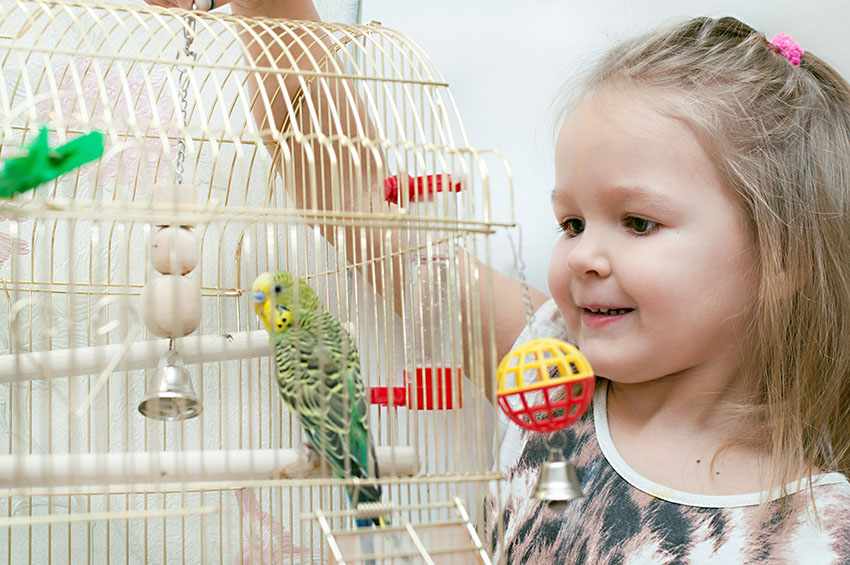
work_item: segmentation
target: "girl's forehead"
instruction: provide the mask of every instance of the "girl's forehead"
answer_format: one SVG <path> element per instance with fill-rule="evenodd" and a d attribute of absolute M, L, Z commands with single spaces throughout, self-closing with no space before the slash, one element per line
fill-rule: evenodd
<path fill-rule="evenodd" d="M 629 171 L 661 166 L 698 168 L 702 174 L 711 161 L 694 133 L 684 122 L 661 113 L 644 98 L 626 93 L 605 91 L 583 100 L 565 119 L 561 127 L 556 144 L 556 169 L 568 166 L 572 168 L 584 165 L 587 161 L 602 162 L 613 170 Z"/>
<path fill-rule="evenodd" d="M 703 148 L 696 135 L 685 122 L 661 113 L 645 95 L 611 89 L 599 92 L 582 100 L 566 118 L 559 134 L 555 152 L 555 183 L 553 195 L 555 201 L 561 198 L 560 191 L 567 198 L 576 190 L 586 195 L 581 189 L 593 189 L 594 193 L 626 194 L 622 190 L 639 188 L 646 193 L 659 193 L 667 197 L 696 197 L 695 201 L 705 197 L 698 194 L 704 190 L 719 191 L 716 196 L 726 199 L 730 196 L 713 161 Z"/>
<path fill-rule="evenodd" d="M 654 138 L 662 134 L 669 134 L 671 128 L 684 127 L 681 123 L 660 111 L 662 94 L 658 92 L 641 92 L 635 87 L 618 87 L 613 85 L 586 93 L 565 117 L 559 131 L 559 139 L 572 128 L 583 127 L 594 129 L 604 125 L 621 130 L 625 134 L 638 138 Z"/>

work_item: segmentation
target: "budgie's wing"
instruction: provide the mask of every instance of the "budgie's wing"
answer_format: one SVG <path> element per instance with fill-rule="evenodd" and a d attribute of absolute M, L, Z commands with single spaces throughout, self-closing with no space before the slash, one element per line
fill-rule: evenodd
<path fill-rule="evenodd" d="M 361 381 L 359 359 L 354 343 L 335 318 L 325 311 L 319 317 L 316 335 L 300 340 L 301 365 L 307 378 L 298 378 L 298 412 L 305 430 L 315 448 L 325 456 L 334 473 L 341 477 L 368 477 L 372 475 L 369 470 L 370 460 L 376 473 L 374 446 L 369 434 L 367 421 L 368 411 L 365 389 Z M 363 486 L 358 495 L 358 501 L 379 500 L 381 491 L 371 486 Z"/>

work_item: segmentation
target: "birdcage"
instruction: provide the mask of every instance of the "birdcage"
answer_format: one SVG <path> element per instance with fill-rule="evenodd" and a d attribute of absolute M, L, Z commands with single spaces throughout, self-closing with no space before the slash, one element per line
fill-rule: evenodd
<path fill-rule="evenodd" d="M 477 300 L 493 286 L 472 257 L 489 262 L 492 234 L 514 222 L 491 214 L 491 184 L 510 186 L 508 170 L 497 153 L 471 149 L 446 83 L 425 53 L 404 35 L 376 24 L 359 26 L 244 19 L 226 14 L 167 11 L 134 4 L 6 0 L 0 6 L 0 161 L 27 158 L 46 131 L 48 162 L 65 143 L 97 131 L 104 135 L 101 157 L 0 203 L 0 542 L 0 561 L 19 563 L 134 562 L 321 563 L 339 559 L 333 544 L 357 529 L 342 487 L 360 485 L 360 479 L 332 477 L 324 460 L 304 448 L 300 423 L 280 401 L 268 338 L 247 293 L 257 274 L 284 269 L 304 278 L 355 339 L 371 404 L 369 419 L 377 450 L 383 496 L 377 511 L 393 518 L 385 533 L 420 541 L 415 532 L 466 531 L 458 548 L 443 546 L 432 558 L 421 543 L 408 554 L 389 544 L 399 562 L 486 562 L 476 514 L 492 474 L 494 412 L 482 392 L 495 364 L 488 316 Z M 291 45 L 309 46 L 299 61 L 288 59 Z"/>

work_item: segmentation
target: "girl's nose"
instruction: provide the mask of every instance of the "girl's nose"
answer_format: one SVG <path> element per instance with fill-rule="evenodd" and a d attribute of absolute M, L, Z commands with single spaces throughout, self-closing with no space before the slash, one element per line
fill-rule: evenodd
<path fill-rule="evenodd" d="M 609 257 L 602 241 L 586 231 L 573 240 L 574 244 L 567 257 L 567 265 L 570 271 L 579 276 L 591 276 L 606 277 L 611 274 L 611 266 Z"/>

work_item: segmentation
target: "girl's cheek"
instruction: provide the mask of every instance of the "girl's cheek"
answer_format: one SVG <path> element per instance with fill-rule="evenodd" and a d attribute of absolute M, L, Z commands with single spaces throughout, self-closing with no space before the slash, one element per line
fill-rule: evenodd
<path fill-rule="evenodd" d="M 560 306 L 562 300 L 569 295 L 570 273 L 567 263 L 568 253 L 568 247 L 561 241 L 556 244 L 554 248 L 550 259 L 547 277 L 547 281 L 551 295 Z"/>

